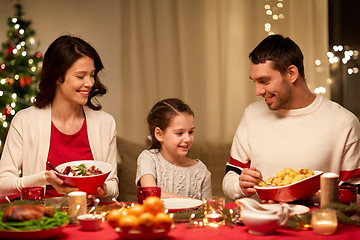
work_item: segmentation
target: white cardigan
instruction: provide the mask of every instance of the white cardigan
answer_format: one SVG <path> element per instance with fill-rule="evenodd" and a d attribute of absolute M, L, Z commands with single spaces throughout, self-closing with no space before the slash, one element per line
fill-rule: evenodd
<path fill-rule="evenodd" d="M 33 106 L 18 112 L 14 117 L 11 124 L 0 161 L 0 196 L 18 194 L 20 193 L 22 188 L 32 186 L 45 186 L 47 183 L 45 176 L 46 163 L 49 151 L 51 127 L 51 107 L 49 105 L 41 109 Z M 95 111 L 85 106 L 83 107 L 86 117 L 87 129 L 90 147 L 95 160 L 108 162 L 114 167 L 106 181 L 107 191 L 102 198 L 110 199 L 118 196 L 119 192 L 118 188 L 117 167 L 116 134 L 116 124 L 114 118 L 109 114 L 102 111 Z M 19 177 L 19 172 L 22 168 L 22 177 Z"/>

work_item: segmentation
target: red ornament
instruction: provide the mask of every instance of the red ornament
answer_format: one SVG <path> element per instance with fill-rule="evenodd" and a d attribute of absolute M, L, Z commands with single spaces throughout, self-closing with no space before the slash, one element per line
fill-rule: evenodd
<path fill-rule="evenodd" d="M 20 86 L 23 87 L 26 85 L 25 78 L 24 77 L 20 77 L 19 82 Z"/>
<path fill-rule="evenodd" d="M 25 79 L 25 84 L 30 86 L 32 82 L 31 77 L 30 76 L 26 76 Z"/>
<path fill-rule="evenodd" d="M 32 82 L 31 78 L 30 76 L 26 76 L 24 77 L 20 77 L 19 82 L 20 86 L 23 87 L 27 85 L 28 85 L 30 86 Z"/>
<path fill-rule="evenodd" d="M 3 109 L 3 115 L 6 115 L 4 116 L 9 117 L 11 113 L 12 108 L 8 105 Z"/>
<path fill-rule="evenodd" d="M 7 42 L 8 49 L 7 50 L 7 58 L 10 59 L 11 59 L 13 49 L 14 49 L 16 48 L 12 46 L 10 42 Z"/>

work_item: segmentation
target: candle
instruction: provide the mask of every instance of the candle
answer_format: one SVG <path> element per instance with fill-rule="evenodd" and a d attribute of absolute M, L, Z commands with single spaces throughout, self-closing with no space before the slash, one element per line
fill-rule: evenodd
<path fill-rule="evenodd" d="M 223 214 L 218 213 L 214 211 L 214 212 L 206 214 L 205 217 L 205 219 L 207 223 L 214 222 L 221 222 L 223 219 Z"/>
<path fill-rule="evenodd" d="M 314 210 L 312 213 L 311 223 L 313 230 L 316 234 L 329 235 L 335 233 L 337 228 L 337 218 L 336 211 L 332 209 L 317 209 L 319 210 Z"/>
<path fill-rule="evenodd" d="M 337 223 L 336 223 L 333 221 L 328 220 L 324 220 L 322 221 L 318 221 L 314 223 L 313 223 L 312 227 L 314 232 L 318 234 L 327 235 L 333 234 L 336 231 L 337 227 Z"/>
<path fill-rule="evenodd" d="M 68 213 L 72 220 L 73 225 L 78 223 L 77 218 L 77 216 L 81 215 L 86 214 L 87 210 L 87 204 L 86 193 L 84 192 L 76 191 L 68 194 L 68 199 L 69 211 Z"/>
<path fill-rule="evenodd" d="M 217 227 L 225 224 L 225 217 L 224 219 L 223 209 L 225 205 L 225 198 L 223 197 L 211 196 L 213 197 L 206 198 L 204 202 L 204 217 L 203 221 L 205 226 Z"/>
<path fill-rule="evenodd" d="M 325 173 L 321 175 L 320 180 L 320 187 L 321 191 L 320 198 L 320 204 L 321 208 L 327 208 L 331 203 L 335 203 L 339 201 L 338 193 L 338 189 L 339 177 L 337 174 L 333 173 Z"/>

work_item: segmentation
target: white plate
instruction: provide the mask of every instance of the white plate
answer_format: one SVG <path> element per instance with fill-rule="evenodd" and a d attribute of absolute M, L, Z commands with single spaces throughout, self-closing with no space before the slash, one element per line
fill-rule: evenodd
<path fill-rule="evenodd" d="M 200 200 L 196 199 L 178 198 L 167 198 L 161 200 L 164 202 L 165 208 L 169 210 L 169 212 L 173 212 L 190 209 L 195 209 L 200 207 L 204 203 Z"/>
<path fill-rule="evenodd" d="M 288 204 L 290 207 L 290 215 L 301 214 L 303 214 L 308 212 L 311 210 L 307 207 L 302 205 L 292 204 Z M 274 210 L 278 211 L 281 210 L 281 205 L 279 204 L 261 204 L 262 207 L 267 209 L 270 210 Z"/>

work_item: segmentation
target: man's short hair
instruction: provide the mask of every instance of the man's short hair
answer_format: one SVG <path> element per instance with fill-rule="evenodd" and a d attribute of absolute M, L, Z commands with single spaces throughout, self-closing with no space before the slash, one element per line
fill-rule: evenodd
<path fill-rule="evenodd" d="M 289 66 L 292 65 L 296 66 L 301 77 L 305 79 L 304 67 L 303 62 L 303 55 L 299 46 L 292 40 L 288 37 L 284 38 L 282 35 L 276 34 L 278 35 L 271 35 L 261 41 L 249 55 L 250 61 L 254 64 L 264 63 L 269 60 L 273 62 L 274 69 L 278 70 L 281 74 L 285 74 Z"/>

